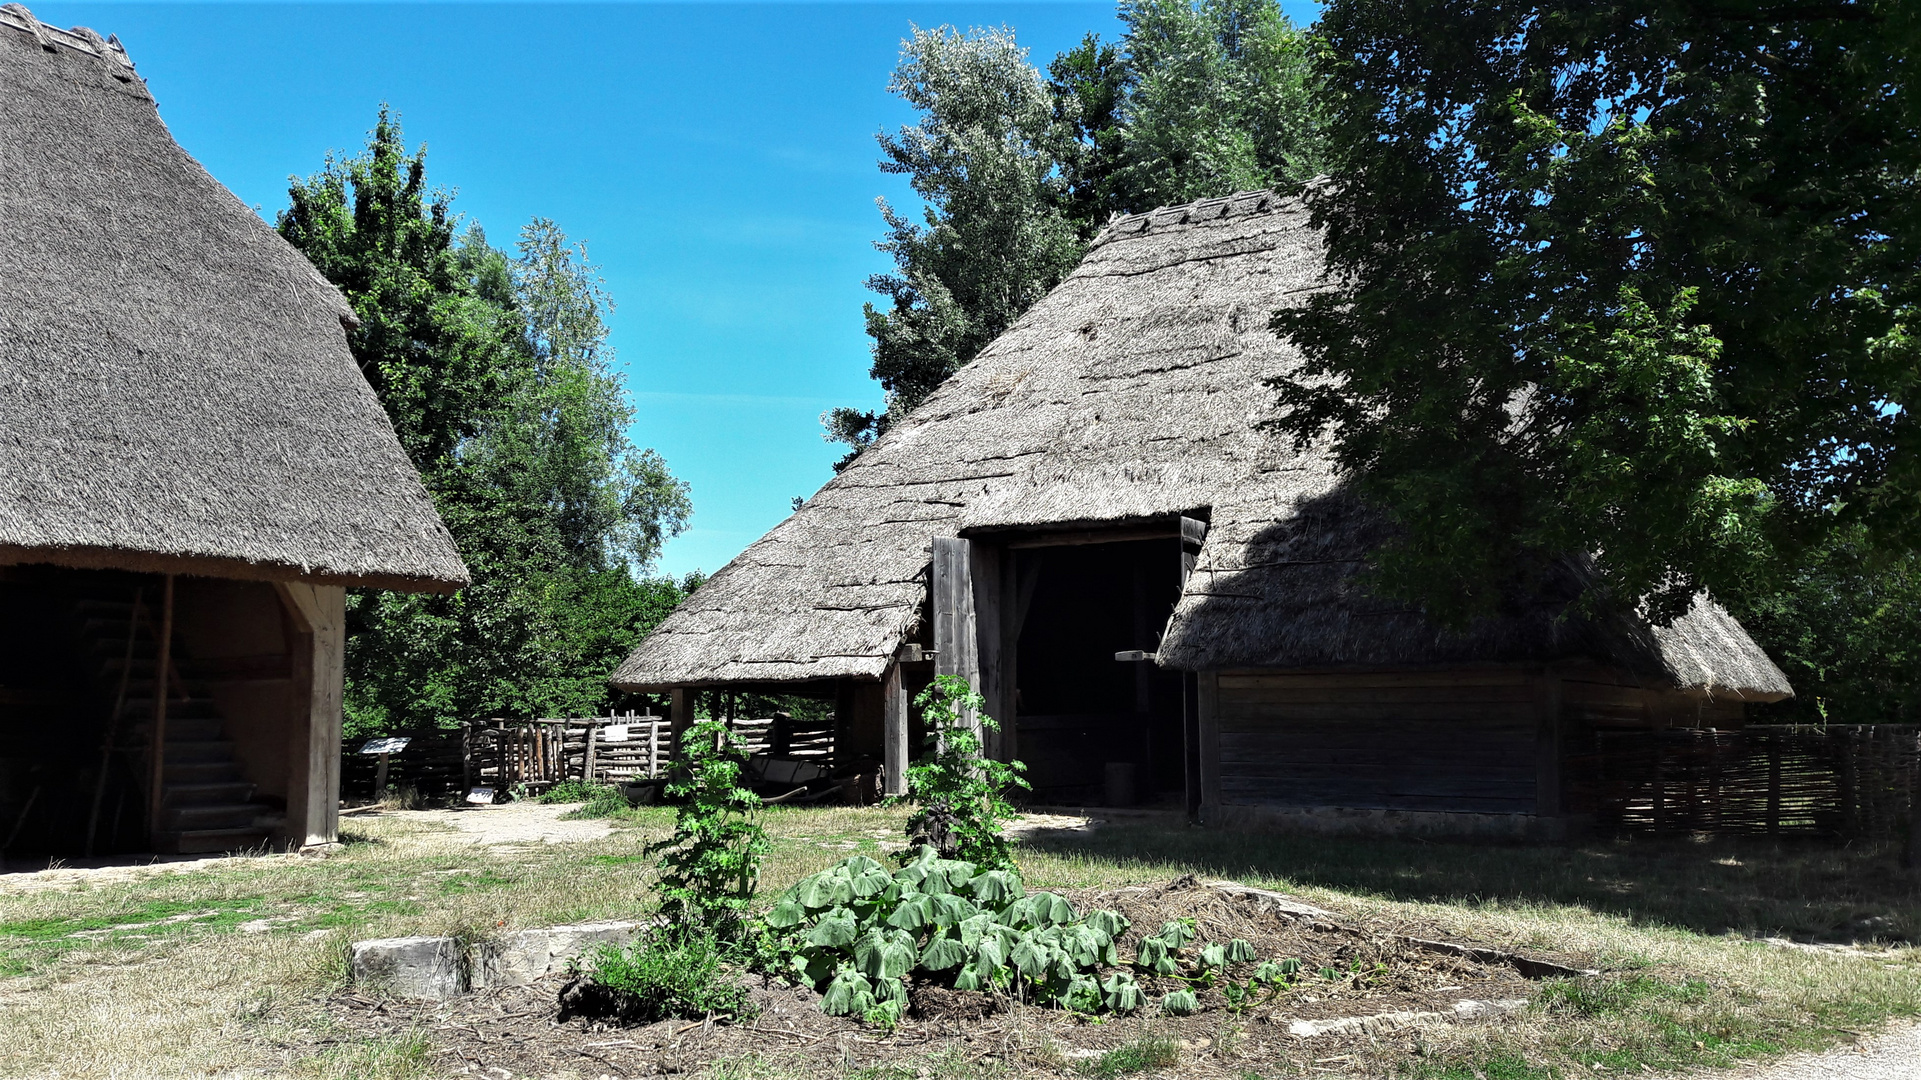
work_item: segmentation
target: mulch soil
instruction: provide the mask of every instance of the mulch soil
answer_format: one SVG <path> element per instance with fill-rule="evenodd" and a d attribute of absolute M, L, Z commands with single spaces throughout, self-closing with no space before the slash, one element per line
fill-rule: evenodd
<path fill-rule="evenodd" d="M 1433 937 L 1421 927 L 1359 926 L 1289 910 L 1270 894 L 1226 890 L 1186 877 L 1162 886 L 1064 893 L 1079 910 L 1116 909 L 1133 923 L 1120 948 L 1124 957 L 1169 919 L 1194 918 L 1201 943 L 1248 939 L 1261 959 L 1299 958 L 1306 975 L 1287 991 L 1235 1014 L 1217 987 L 1200 991 L 1201 1013 L 1179 1018 L 1148 1014 L 1172 981 L 1142 976 L 1151 1006 L 1139 1017 L 1091 1018 L 984 994 L 959 993 L 929 984 L 910 986 L 911 1014 L 892 1032 L 820 1013 L 814 991 L 751 975 L 748 980 L 755 1014 L 741 1021 L 675 1020 L 627 1028 L 582 1018 L 557 1021 L 561 978 L 473 994 L 450 1002 L 405 1002 L 345 994 L 331 1001 L 335 1018 L 355 1034 L 380 1037 L 421 1030 L 434 1044 L 435 1075 L 613 1078 L 700 1074 L 718 1063 L 757 1055 L 769 1067 L 821 1078 L 873 1066 L 897 1066 L 901 1077 L 940 1075 L 969 1060 L 999 1061 L 1011 1076 L 1081 1075 L 1100 1054 L 1148 1034 L 1178 1040 L 1181 1060 L 1167 1075 L 1236 1077 L 1289 1063 L 1295 1068 L 1340 1066 L 1360 1044 L 1386 1038 L 1413 1045 L 1419 1028 L 1403 1026 L 1303 1038 L 1288 1032 L 1292 1022 L 1410 1012 L 1449 1013 L 1462 1000 L 1493 1001 L 1528 998 L 1535 986 L 1511 965 L 1434 952 L 1411 944 L 1402 936 Z M 1251 963 L 1229 969 L 1244 981 Z"/>

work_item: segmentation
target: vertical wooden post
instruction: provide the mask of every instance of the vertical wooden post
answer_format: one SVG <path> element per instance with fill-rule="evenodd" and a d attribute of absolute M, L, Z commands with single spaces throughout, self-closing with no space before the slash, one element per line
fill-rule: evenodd
<path fill-rule="evenodd" d="M 387 787 L 390 754 L 383 753 L 378 756 L 373 797 L 376 802 L 384 798 Z"/>
<path fill-rule="evenodd" d="M 660 721 L 656 719 L 649 726 L 649 737 L 647 767 L 647 774 L 649 779 L 654 779 L 658 777 L 658 770 Z"/>
<path fill-rule="evenodd" d="M 883 684 L 883 795 L 894 796 L 906 794 L 905 770 L 911 755 L 909 745 L 909 709 L 901 664 L 896 662 L 888 665 Z"/>
<path fill-rule="evenodd" d="M 1196 685 L 1198 728 L 1200 801 L 1197 820 L 1206 825 L 1217 819 L 1222 801 L 1218 672 L 1204 671 L 1191 676 Z"/>
<path fill-rule="evenodd" d="M 175 576 L 170 573 L 164 576 L 161 617 L 154 681 L 154 699 L 150 743 L 152 750 L 149 801 L 149 833 L 152 846 L 158 848 L 164 831 L 162 819 L 164 797 L 167 709 L 175 597 Z"/>
<path fill-rule="evenodd" d="M 959 676 L 978 692 L 981 682 L 977 643 L 971 545 L 967 538 L 935 537 L 932 542 L 932 582 L 936 675 Z"/>
<path fill-rule="evenodd" d="M 1003 654 L 1002 603 L 1005 554 L 1000 547 L 980 542 L 969 542 L 969 583 L 971 587 L 976 661 L 975 683 L 985 702 L 985 708 L 998 727 L 995 731 L 983 731 L 983 753 L 989 758 L 1006 761 L 1012 758 L 1010 732 L 1014 722 L 1008 705 L 1011 695 L 1006 682 L 1007 665 Z"/>
<path fill-rule="evenodd" d="M 586 742 L 584 752 L 582 778 L 583 782 L 590 784 L 594 782 L 594 777 L 596 762 L 596 753 L 597 735 L 599 728 L 597 721 L 590 721 L 585 732 Z"/>
<path fill-rule="evenodd" d="M 286 841 L 295 846 L 329 843 L 337 840 L 343 708 L 345 625 L 345 592 L 344 587 L 282 581 L 275 586 L 295 626 L 293 710 L 288 727 L 288 775 Z"/>
<path fill-rule="evenodd" d="M 1201 676 L 1193 672 L 1183 672 L 1182 680 L 1183 745 L 1185 802 L 1189 821 L 1201 821 L 1206 798 L 1205 787 L 1209 778 L 1202 764 L 1206 749 L 1203 744 L 1203 706 L 1201 694 Z M 1199 552 L 1207 530 L 1207 524 L 1197 519 L 1182 516 L 1180 523 L 1181 535 L 1179 573 L 1183 590 L 1197 565 Z M 1216 760 L 1218 763 L 1218 749 L 1215 745 Z"/>
<path fill-rule="evenodd" d="M 472 746 L 472 721 L 462 721 L 462 742 L 461 746 L 462 758 L 463 795 L 473 789 Z"/>

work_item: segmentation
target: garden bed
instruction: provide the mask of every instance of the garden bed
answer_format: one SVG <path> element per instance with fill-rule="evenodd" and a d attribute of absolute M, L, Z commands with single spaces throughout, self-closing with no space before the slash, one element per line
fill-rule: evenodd
<path fill-rule="evenodd" d="M 1406 1042 L 1432 1023 L 1497 1022 L 1537 988 L 1498 952 L 1478 958 L 1431 950 L 1388 928 L 1357 928 L 1255 890 L 1225 889 L 1186 877 L 1158 886 L 1064 892 L 1078 910 L 1109 907 L 1133 921 L 1120 952 L 1133 956 L 1142 937 L 1169 920 L 1193 919 L 1201 942 L 1246 939 L 1262 959 L 1291 958 L 1301 960 L 1302 979 L 1248 1007 L 1233 1008 L 1219 986 L 1199 990 L 1201 1012 L 1185 1017 L 1163 1016 L 1151 1008 L 1138 1015 L 1090 1017 L 983 993 L 960 993 L 925 982 L 910 987 L 910 1011 L 893 1031 L 822 1013 L 816 992 L 759 976 L 748 976 L 753 1015 L 737 1022 L 678 1019 L 633 1028 L 578 1018 L 557 1022 L 560 978 L 439 1004 L 391 1002 L 351 995 L 334 999 L 338 1018 L 367 1038 L 391 1037 L 406 1030 L 424 1030 L 436 1047 L 436 1069 L 448 1073 L 602 1077 L 698 1074 L 752 1064 L 742 1075 L 805 1075 L 826 1056 L 841 1073 L 871 1068 L 873 1077 L 1111 1074 L 1114 1054 L 1127 1057 L 1146 1041 L 1183 1076 L 1232 1075 L 1291 1059 L 1333 1060 L 1390 1032 Z M 1385 1018 L 1310 1037 L 1299 1035 L 1299 1022 L 1353 1017 Z M 1141 983 L 1157 998 L 1164 980 L 1143 974 Z"/>

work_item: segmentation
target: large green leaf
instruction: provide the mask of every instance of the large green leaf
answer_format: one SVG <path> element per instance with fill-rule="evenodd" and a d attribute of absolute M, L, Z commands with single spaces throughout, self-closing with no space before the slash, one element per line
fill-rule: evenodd
<path fill-rule="evenodd" d="M 1053 958 L 1056 950 L 1043 941 L 1030 934 L 1015 943 L 1008 955 L 1008 962 L 1024 976 L 1032 980 L 1044 980 L 1053 964 Z"/>
<path fill-rule="evenodd" d="M 829 1015 L 861 1015 L 874 1005 L 873 985 L 865 977 L 854 971 L 844 969 L 833 978 L 823 996 L 821 1010 Z"/>
<path fill-rule="evenodd" d="M 954 989 L 964 991 L 975 991 L 981 989 L 983 980 L 973 967 L 965 967 L 957 974 L 954 981 Z"/>
<path fill-rule="evenodd" d="M 874 996 L 876 1004 L 889 1004 L 905 1005 L 908 1000 L 907 990 L 900 977 L 887 977 L 874 982 Z"/>
<path fill-rule="evenodd" d="M 1171 949 L 1178 949 L 1194 939 L 1197 935 L 1191 919 L 1167 920 L 1156 936 Z"/>
<path fill-rule="evenodd" d="M 920 956 L 920 966 L 927 971 L 943 971 L 961 966 L 969 959 L 970 951 L 960 940 L 946 936 L 940 936 L 931 940 L 922 948 Z"/>
<path fill-rule="evenodd" d="M 944 926 L 954 926 L 978 914 L 980 910 L 978 906 L 965 897 L 957 894 L 943 894 L 928 898 L 930 902 L 931 920 Z"/>
<path fill-rule="evenodd" d="M 1140 1008 L 1144 1000 L 1144 996 L 1137 982 L 1132 974 L 1127 972 L 1115 972 L 1101 986 L 1106 1007 L 1117 1012 L 1130 1012 Z"/>
<path fill-rule="evenodd" d="M 778 929 L 786 929 L 799 925 L 805 918 L 807 913 L 805 907 L 796 899 L 791 896 L 781 898 L 767 914 L 765 921 L 768 926 Z"/>
<path fill-rule="evenodd" d="M 994 914 L 987 912 L 979 912 L 960 921 L 957 925 L 963 944 L 972 950 L 985 938 L 993 937 L 993 929 L 996 924 Z"/>
<path fill-rule="evenodd" d="M 1060 996 L 1060 1001 L 1065 1007 L 1076 1011 L 1088 1013 L 1098 1012 L 1103 1004 L 1103 995 L 1099 986 L 1094 977 L 1089 974 L 1075 974 L 1069 978 L 1065 991 Z"/>
<path fill-rule="evenodd" d="M 1199 959 L 1201 967 L 1206 970 L 1219 970 L 1226 966 L 1226 952 L 1225 947 L 1217 943 L 1205 944 L 1200 950 Z"/>
<path fill-rule="evenodd" d="M 1001 906 L 1019 898 L 1023 891 L 1020 876 L 1013 871 L 1005 870 L 987 871 L 972 878 L 968 883 L 968 890 L 976 900 L 985 905 Z"/>
<path fill-rule="evenodd" d="M 801 905 L 812 911 L 832 906 L 835 902 L 834 874 L 831 870 L 805 878 L 796 886 L 795 897 Z"/>
<path fill-rule="evenodd" d="M 858 925 L 852 913 L 842 910 L 837 910 L 817 923 L 804 939 L 810 944 L 830 948 L 844 947 L 853 943 L 859 935 Z"/>
<path fill-rule="evenodd" d="M 1168 994 L 1161 1000 L 1162 1008 L 1165 1013 L 1172 1016 L 1187 1016 L 1198 1012 L 1200 1007 L 1197 996 L 1190 990 L 1179 990 Z"/>
<path fill-rule="evenodd" d="M 920 894 L 902 898 L 892 913 L 886 920 L 886 924 L 899 929 L 912 931 L 917 930 L 932 921 L 932 897 Z"/>
<path fill-rule="evenodd" d="M 880 896 L 898 887 L 893 877 L 877 865 L 872 868 L 863 870 L 852 877 L 852 888 L 855 896 L 863 899 Z"/>
<path fill-rule="evenodd" d="M 1244 939 L 1234 938 L 1228 944 L 1226 950 L 1226 959 L 1231 962 L 1247 962 L 1255 960 L 1257 956 L 1254 946 Z"/>
<path fill-rule="evenodd" d="M 1089 913 L 1084 920 L 1087 925 L 1101 932 L 1111 939 L 1118 940 L 1123 937 L 1131 925 L 1130 921 L 1116 912 L 1104 909 L 1097 909 Z"/>

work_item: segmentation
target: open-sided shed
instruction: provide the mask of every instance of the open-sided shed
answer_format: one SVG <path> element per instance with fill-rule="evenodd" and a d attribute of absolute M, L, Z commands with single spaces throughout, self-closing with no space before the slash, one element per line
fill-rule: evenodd
<path fill-rule="evenodd" d="M 335 839 L 346 586 L 448 591 L 466 582 L 466 569 L 345 341 L 353 310 L 308 262 L 173 141 L 123 47 L 83 28 L 63 32 L 13 4 L 0 9 L 0 849 L 68 854 L 97 850 L 208 850 Z"/>
<path fill-rule="evenodd" d="M 1381 526 L 1347 492 L 1323 451 L 1299 451 L 1261 426 L 1274 407 L 1267 381 L 1299 360 L 1267 327 L 1271 313 L 1319 287 L 1322 249 L 1298 201 L 1257 191 L 1114 220 L 1061 285 L 791 516 L 715 575 L 633 653 L 612 678 L 619 688 L 693 692 L 712 686 L 835 684 L 844 753 L 884 755 L 892 789 L 914 741 L 908 695 L 936 669 L 972 679 L 1005 729 L 995 751 L 1026 762 L 1039 800 L 1070 803 L 1099 799 L 1108 764 L 1130 765 L 1143 796 L 1185 806 L 1204 820 L 1554 834 L 1578 808 L 1563 796 L 1578 744 L 1595 726 L 1738 724 L 1745 704 L 1788 695 L 1786 679 L 1727 612 L 1704 597 L 1672 626 L 1656 627 L 1627 615 L 1596 621 L 1568 611 L 1582 575 L 1571 561 L 1563 593 L 1452 635 L 1413 609 L 1368 596 L 1356 579 Z"/>

